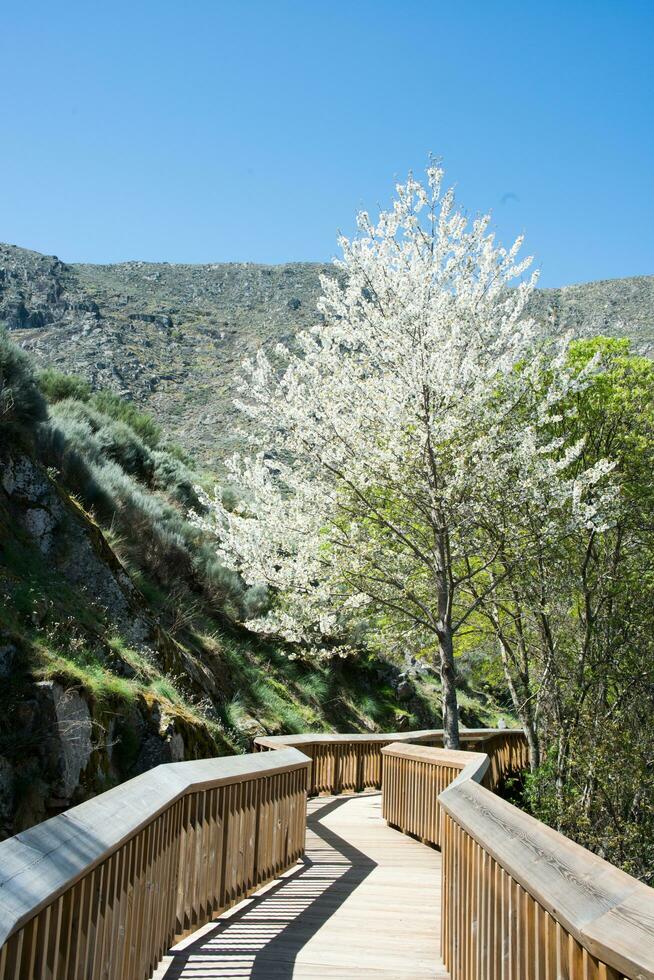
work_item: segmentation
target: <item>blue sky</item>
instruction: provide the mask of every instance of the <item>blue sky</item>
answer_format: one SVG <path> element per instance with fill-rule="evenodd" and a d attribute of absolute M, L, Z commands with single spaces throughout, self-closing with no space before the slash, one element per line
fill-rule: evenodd
<path fill-rule="evenodd" d="M 439 2 L 435 0 L 293 0 L 192 0 L 32 3 L 5 6 L 0 44 L 2 100 L 0 135 L 0 239 L 76 261 L 105 262 L 138 259 L 198 262 L 327 260 L 335 254 L 337 230 L 351 231 L 356 210 L 388 204 L 396 179 L 424 168 L 429 152 L 441 157 L 461 202 L 471 214 L 491 209 L 502 242 L 524 231 L 546 286 L 654 272 L 654 3 L 635 0 L 544 2 Z"/>

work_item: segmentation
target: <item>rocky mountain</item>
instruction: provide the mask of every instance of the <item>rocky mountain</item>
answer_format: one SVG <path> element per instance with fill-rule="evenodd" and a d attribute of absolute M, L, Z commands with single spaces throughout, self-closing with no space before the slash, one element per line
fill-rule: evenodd
<path fill-rule="evenodd" d="M 287 342 L 316 320 L 321 273 L 333 273 L 333 266 L 309 263 L 268 266 L 245 263 L 194 265 L 136 262 L 108 265 L 70 264 L 13 246 L 0 244 L 0 322 L 5 321 L 17 343 L 31 352 L 38 364 L 77 373 L 97 387 L 107 387 L 132 400 L 154 416 L 166 432 L 210 468 L 219 470 L 222 459 L 239 445 L 236 412 L 232 404 L 240 363 L 262 345 L 270 350 L 278 341 Z M 531 310 L 547 329 L 571 328 L 577 332 L 626 334 L 640 353 L 654 355 L 654 276 L 605 281 L 537 291 Z"/>
<path fill-rule="evenodd" d="M 166 432 L 205 463 L 214 467 L 238 442 L 234 401 L 237 372 L 244 357 L 255 352 L 261 344 L 271 349 L 278 341 L 290 342 L 297 331 L 315 322 L 320 273 L 331 268 L 312 264 L 261 266 L 249 264 L 207 265 L 178 265 L 131 262 L 112 266 L 71 265 L 12 246 L 0 246 L 0 324 L 4 319 L 16 342 L 32 353 L 38 365 L 54 367 L 86 377 L 94 387 L 107 387 L 139 404 L 156 418 Z"/>

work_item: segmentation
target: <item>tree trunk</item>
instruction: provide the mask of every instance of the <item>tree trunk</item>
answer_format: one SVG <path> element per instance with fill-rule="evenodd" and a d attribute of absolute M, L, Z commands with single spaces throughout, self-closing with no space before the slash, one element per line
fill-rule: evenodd
<path fill-rule="evenodd" d="M 498 634 L 498 641 L 504 673 L 514 707 L 522 726 L 528 743 L 530 771 L 535 771 L 540 764 L 540 743 L 531 705 L 528 679 L 521 675 L 520 680 L 523 694 L 519 694 L 511 668 L 508 651 L 502 636 Z"/>
<path fill-rule="evenodd" d="M 456 687 L 456 677 L 454 660 L 452 634 L 448 626 L 439 632 L 440 671 L 442 688 L 443 710 L 443 735 L 444 747 L 448 749 L 460 749 L 459 730 L 458 705 Z"/>
<path fill-rule="evenodd" d="M 440 671 L 442 691 L 443 717 L 443 742 L 445 749 L 460 749 L 459 732 L 458 705 L 453 647 L 452 615 L 453 593 L 452 574 L 449 541 L 444 517 L 436 511 L 433 519 L 436 530 L 436 560 L 435 577 L 438 618 L 436 625 L 436 633 L 439 641 Z"/>
<path fill-rule="evenodd" d="M 540 744 L 538 734 L 535 726 L 532 720 L 523 720 L 521 717 L 521 721 L 528 744 L 530 771 L 533 772 L 539 767 L 541 759 L 540 756 Z"/>

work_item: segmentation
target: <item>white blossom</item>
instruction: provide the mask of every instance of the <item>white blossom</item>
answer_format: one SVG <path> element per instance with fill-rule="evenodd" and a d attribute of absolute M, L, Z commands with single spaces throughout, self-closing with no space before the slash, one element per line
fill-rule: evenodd
<path fill-rule="evenodd" d="M 566 474 L 582 449 L 550 440 L 548 429 L 566 396 L 597 368 L 594 364 L 576 378 L 565 371 L 567 337 L 545 351 L 534 321 L 524 311 L 538 276 L 526 275 L 532 260 L 519 258 L 521 238 L 508 251 L 496 244 L 487 214 L 470 222 L 456 207 L 452 190 L 443 191 L 441 168 L 429 167 L 426 187 L 411 177 L 398 187 L 393 207 L 373 220 L 366 211 L 358 216 L 359 237 L 339 239 L 343 254 L 333 275 L 323 276 L 319 323 L 298 337 L 298 353 L 280 347 L 273 363 L 262 349 L 245 367 L 237 404 L 248 421 L 251 451 L 230 460 L 231 479 L 244 489 L 245 506 L 230 511 L 220 497 L 199 493 L 207 513 L 193 516 L 196 524 L 216 536 L 218 557 L 249 584 L 266 583 L 279 598 L 269 613 L 248 625 L 315 647 L 328 641 L 334 652 L 349 652 L 352 621 L 366 613 L 374 617 L 381 611 L 407 635 L 437 636 L 442 665 L 451 636 L 465 618 L 466 580 L 481 573 L 488 563 L 488 526 L 538 519 L 543 534 L 556 533 L 563 512 L 571 525 L 601 520 L 591 492 L 607 471 L 596 468 L 573 479 Z M 544 386 L 545 366 L 551 381 Z"/>

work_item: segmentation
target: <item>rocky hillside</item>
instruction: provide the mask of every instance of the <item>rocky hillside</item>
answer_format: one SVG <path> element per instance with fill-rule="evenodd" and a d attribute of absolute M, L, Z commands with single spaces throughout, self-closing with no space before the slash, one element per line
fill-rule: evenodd
<path fill-rule="evenodd" d="M 80 374 L 96 387 L 106 387 L 133 400 L 157 418 L 167 434 L 191 450 L 196 458 L 218 471 L 226 454 L 240 444 L 234 405 L 235 381 L 242 359 L 262 345 L 270 349 L 279 341 L 290 342 L 297 331 L 315 322 L 320 273 L 334 274 L 331 266 L 306 263 L 271 266 L 246 264 L 181 265 L 132 262 L 113 265 L 71 265 L 7 244 L 0 247 L 0 322 L 5 321 L 17 343 L 32 352 L 37 363 Z M 636 277 L 539 291 L 533 301 L 533 312 L 546 329 L 571 328 L 578 332 L 627 332 L 637 351 L 654 354 L 654 277 Z"/>

